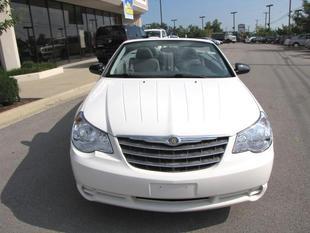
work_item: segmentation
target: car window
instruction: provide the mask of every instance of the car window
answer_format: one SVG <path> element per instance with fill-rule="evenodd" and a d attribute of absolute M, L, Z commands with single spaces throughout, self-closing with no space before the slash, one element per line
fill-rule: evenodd
<path fill-rule="evenodd" d="M 120 48 L 120 51 L 111 63 L 110 68 L 106 75 L 108 77 L 126 77 L 131 78 L 139 77 L 150 78 L 154 77 L 171 78 L 202 77 L 218 78 L 223 77 L 232 77 L 234 75 L 226 61 L 213 44 L 205 42 L 193 41 L 162 40 L 160 41 L 150 41 L 136 42 L 125 44 Z"/>
<path fill-rule="evenodd" d="M 107 26 L 105 27 L 101 27 L 97 30 L 96 35 L 96 37 L 124 37 L 125 35 L 125 29 L 124 31 L 123 27 L 115 26 Z"/>
<path fill-rule="evenodd" d="M 150 37 L 156 37 L 160 38 L 161 36 L 161 35 L 160 31 L 146 31 L 147 36 Z"/>
<path fill-rule="evenodd" d="M 142 36 L 141 29 L 139 27 L 135 26 L 129 26 L 128 25 L 127 30 L 128 39 L 132 39 L 141 38 Z"/>

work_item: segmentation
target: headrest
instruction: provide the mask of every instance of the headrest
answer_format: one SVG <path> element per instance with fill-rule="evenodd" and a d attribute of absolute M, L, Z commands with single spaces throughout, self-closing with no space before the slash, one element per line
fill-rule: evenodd
<path fill-rule="evenodd" d="M 152 51 L 148 48 L 139 48 L 137 51 L 136 58 L 139 59 L 148 59 L 153 58 L 153 56 Z"/>
<path fill-rule="evenodd" d="M 188 60 L 189 59 L 197 59 L 198 57 L 196 50 L 192 48 L 186 48 L 183 52 L 182 57 Z"/>

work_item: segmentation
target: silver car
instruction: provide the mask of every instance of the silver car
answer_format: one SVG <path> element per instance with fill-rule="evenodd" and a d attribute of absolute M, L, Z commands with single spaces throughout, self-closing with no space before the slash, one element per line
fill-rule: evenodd
<path fill-rule="evenodd" d="M 291 38 L 288 43 L 289 46 L 299 47 L 300 46 L 305 46 L 307 40 L 310 39 L 310 34 L 300 34 L 302 35 L 298 35 Z"/>
<path fill-rule="evenodd" d="M 310 39 L 307 39 L 305 43 L 305 47 L 309 49 L 310 49 Z"/>

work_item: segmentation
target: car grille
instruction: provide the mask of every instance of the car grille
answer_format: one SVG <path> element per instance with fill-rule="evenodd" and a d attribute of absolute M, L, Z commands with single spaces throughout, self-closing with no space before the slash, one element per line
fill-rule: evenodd
<path fill-rule="evenodd" d="M 148 170 L 166 172 L 181 172 L 198 170 L 207 168 L 220 162 L 226 148 L 228 141 L 228 137 L 223 137 L 195 142 L 186 143 L 176 146 L 170 146 L 164 143 L 157 143 L 147 142 L 141 139 L 135 139 L 124 137 L 119 137 L 118 140 L 124 156 L 129 164 L 135 167 Z"/>

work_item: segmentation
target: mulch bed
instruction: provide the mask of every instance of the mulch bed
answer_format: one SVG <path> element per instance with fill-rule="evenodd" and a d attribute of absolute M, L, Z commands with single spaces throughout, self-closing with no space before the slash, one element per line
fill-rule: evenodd
<path fill-rule="evenodd" d="M 1 113 L 8 110 L 13 109 L 20 106 L 30 103 L 34 101 L 39 100 L 38 98 L 23 98 L 25 99 L 21 99 L 20 102 L 16 102 L 11 105 L 7 106 L 4 106 L 0 104 L 0 113 Z"/>

